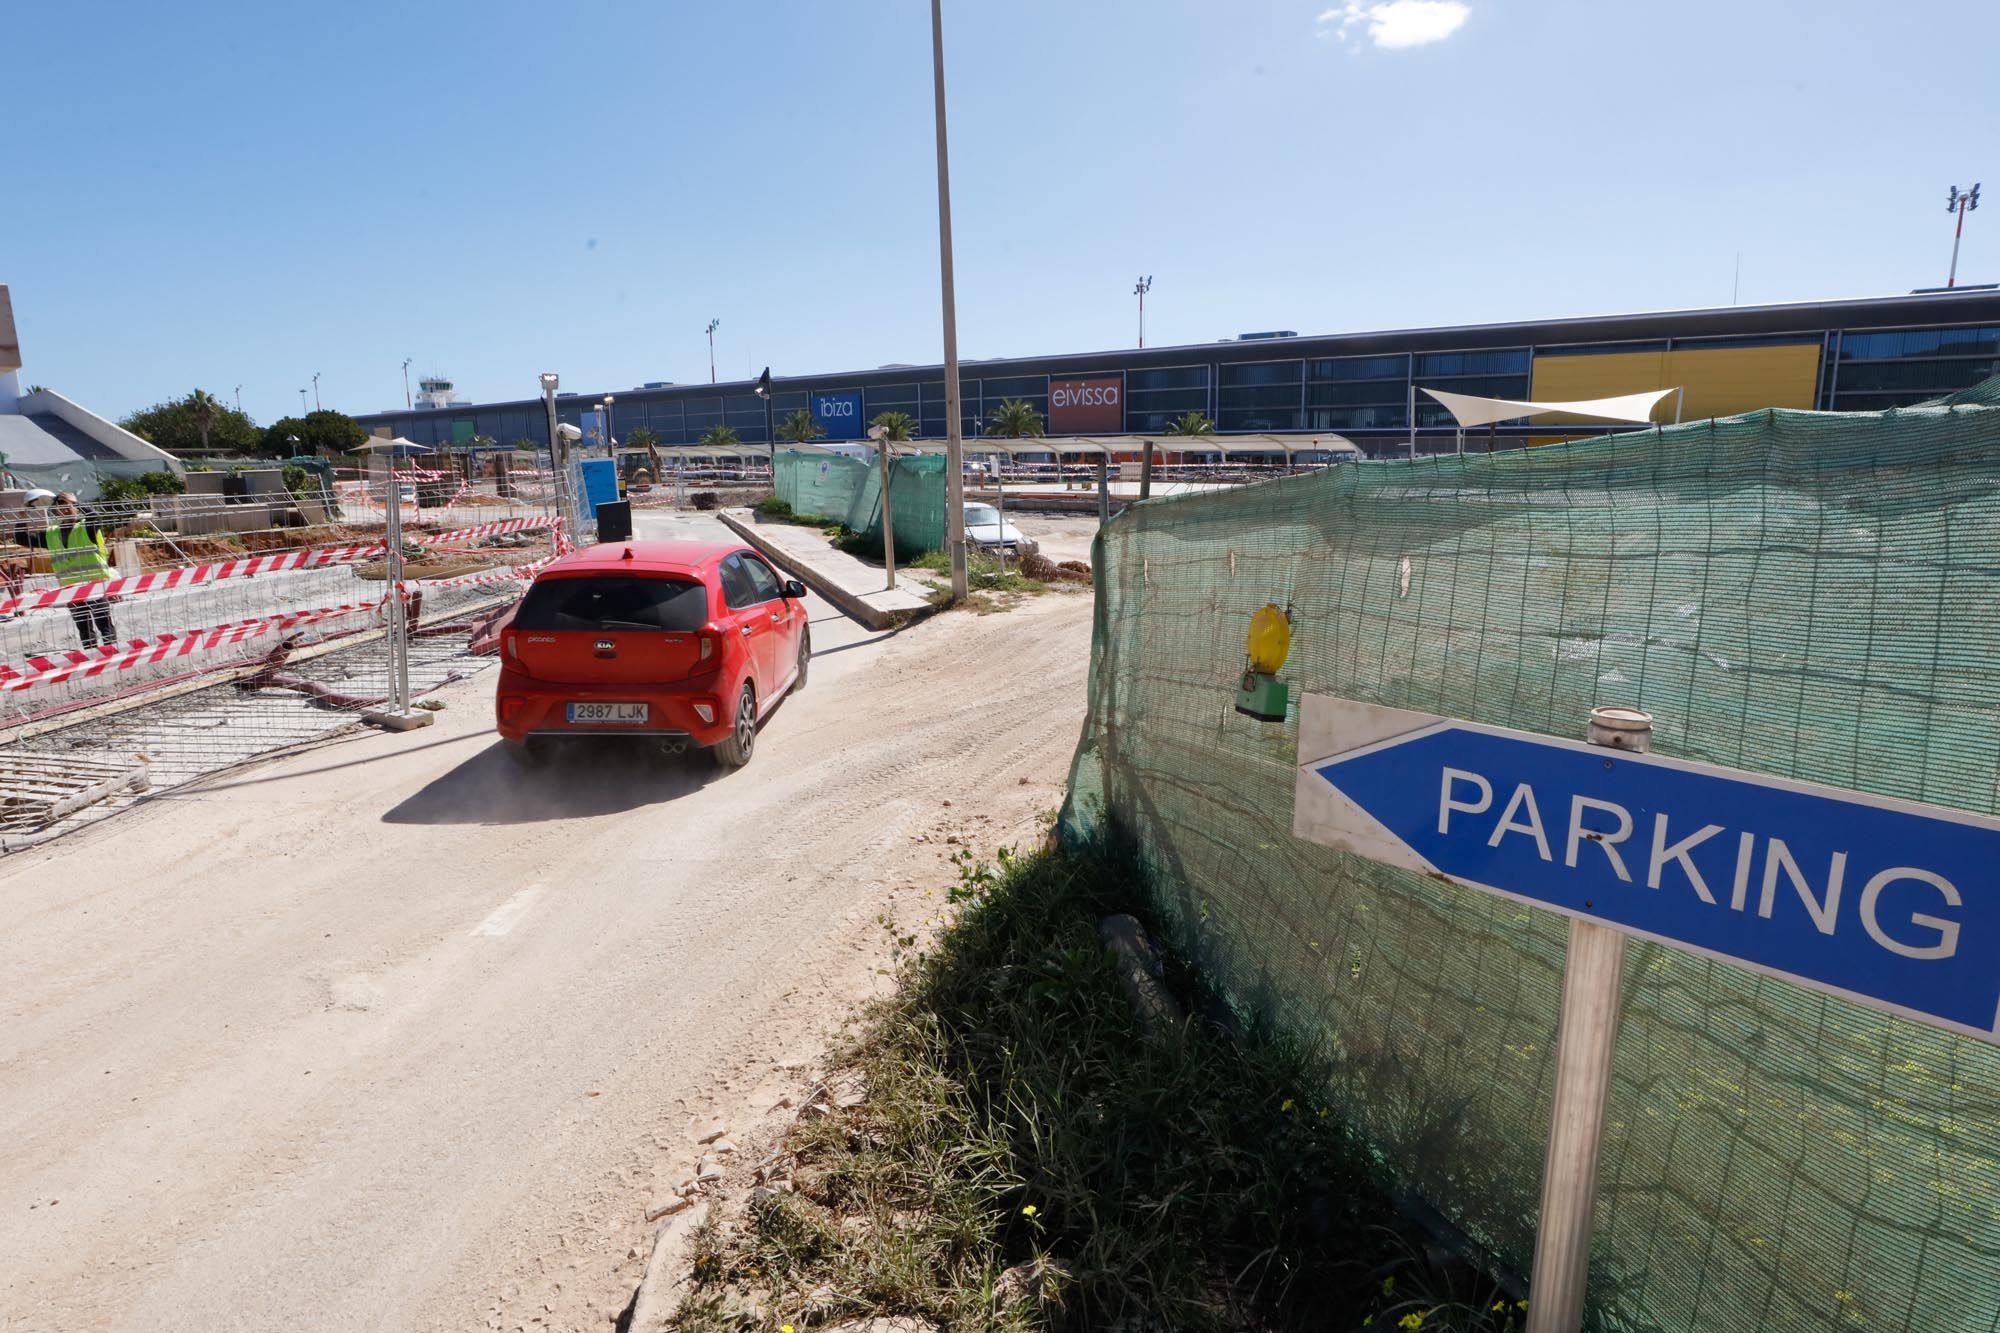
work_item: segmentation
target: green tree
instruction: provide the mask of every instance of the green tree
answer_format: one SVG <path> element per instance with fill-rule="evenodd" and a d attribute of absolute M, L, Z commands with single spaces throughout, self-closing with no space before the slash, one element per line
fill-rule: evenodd
<path fill-rule="evenodd" d="M 724 425 L 710 426 L 703 431 L 698 440 L 700 445 L 730 448 L 740 447 L 741 440 L 735 428 Z"/>
<path fill-rule="evenodd" d="M 26 393 L 30 395 L 47 391 L 47 386 L 38 384 L 34 384 L 27 387 Z"/>
<path fill-rule="evenodd" d="M 119 423 L 122 428 L 164 450 L 176 453 L 226 453 L 247 454 L 255 452 L 263 435 L 249 416 L 225 405 L 199 388 L 183 398 L 169 400 L 129 415 Z"/>
<path fill-rule="evenodd" d="M 991 435 L 1007 438 L 1035 438 L 1044 434 L 1044 419 L 1040 411 L 1025 400 L 1007 399 L 995 408 L 988 421 L 988 429 Z"/>
<path fill-rule="evenodd" d="M 647 450 L 649 454 L 656 450 L 661 441 L 658 433 L 649 427 L 642 426 L 629 432 L 624 441 L 627 447 Z"/>
<path fill-rule="evenodd" d="M 1191 410 L 1171 424 L 1166 433 L 1170 435 L 1183 436 L 1205 435 L 1212 434 L 1216 428 L 1214 422 L 1203 413 L 1197 410 Z"/>
<path fill-rule="evenodd" d="M 311 412 L 302 417 L 286 417 L 276 422 L 262 433 L 261 451 L 271 457 L 289 457 L 296 454 L 343 455 L 361 448 L 369 439 L 368 433 L 347 415 L 328 409 Z"/>
<path fill-rule="evenodd" d="M 792 411 L 778 423 L 777 432 L 779 438 L 802 444 L 825 435 L 825 431 L 816 417 L 808 410 L 801 408 Z"/>
<path fill-rule="evenodd" d="M 884 438 L 891 442 L 904 442 L 914 439 L 917 426 L 917 422 L 905 412 L 891 410 L 879 413 L 873 418 L 871 425 L 882 428 L 885 433 Z"/>

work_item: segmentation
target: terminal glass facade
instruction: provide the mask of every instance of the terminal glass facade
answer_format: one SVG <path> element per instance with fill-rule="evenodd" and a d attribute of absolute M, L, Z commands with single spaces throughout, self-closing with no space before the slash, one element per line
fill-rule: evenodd
<path fill-rule="evenodd" d="M 1426 387 L 1487 397 L 1562 400 L 1680 388 L 1660 411 L 1667 422 L 1677 406 L 1691 419 L 1779 407 L 1869 411 L 1921 402 L 2000 374 L 2000 291 L 1975 289 L 1872 300 L 1325 337 L 1266 339 L 1096 355 L 972 362 L 961 366 L 961 432 L 976 440 L 1002 401 L 1023 400 L 1043 415 L 1050 433 L 1163 435 L 1189 411 L 1207 414 L 1221 433 L 1338 433 L 1378 456 L 1409 448 L 1413 393 L 1419 450 L 1454 448 L 1454 423 L 1445 409 L 1415 390 Z M 621 440 L 642 425 L 657 433 L 665 447 L 695 443 L 711 427 L 728 425 L 746 445 L 768 446 L 776 422 L 820 393 L 861 394 L 864 420 L 889 410 L 909 414 L 923 439 L 945 435 L 947 407 L 940 368 L 925 366 L 781 379 L 768 405 L 745 384 L 670 386 L 616 392 L 612 428 Z M 365 426 L 434 445 L 481 435 L 503 442 L 547 442 L 545 407 L 535 401 L 391 412 L 359 418 Z M 1121 428 L 1064 429 L 1062 408 L 1051 416 L 1051 384 L 1058 379 L 1117 387 Z M 1545 420 L 1508 422 L 1467 441 L 1467 447 L 1498 447 L 1630 427 Z M 573 423 L 597 401 L 585 394 L 559 397 L 559 418 Z"/>

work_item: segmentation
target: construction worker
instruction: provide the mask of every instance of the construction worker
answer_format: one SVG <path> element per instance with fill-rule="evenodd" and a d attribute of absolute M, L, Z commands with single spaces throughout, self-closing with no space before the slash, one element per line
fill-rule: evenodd
<path fill-rule="evenodd" d="M 87 521 L 74 492 L 58 493 L 48 511 L 48 523 L 44 538 L 53 571 L 62 586 L 110 580 L 115 574 L 108 558 L 103 530 Z M 70 603 L 69 609 L 84 649 L 111 645 L 116 639 L 108 598 L 100 597 Z"/>

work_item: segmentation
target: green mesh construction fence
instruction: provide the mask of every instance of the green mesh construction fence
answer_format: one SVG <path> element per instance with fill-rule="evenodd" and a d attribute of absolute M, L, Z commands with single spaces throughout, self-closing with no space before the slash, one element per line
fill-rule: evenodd
<path fill-rule="evenodd" d="M 879 543 L 881 536 L 880 466 L 846 456 L 780 451 L 774 461 L 774 493 L 798 515 L 823 517 L 842 524 Z M 898 456 L 892 464 L 890 485 L 893 534 L 899 557 L 911 557 L 945 546 L 946 459 L 931 455 Z"/>
<path fill-rule="evenodd" d="M 1338 1073 L 1323 1097 L 1367 1134 L 1402 1182 L 1518 1275 L 1529 1270 L 1550 1107 L 1566 926 L 1561 918 L 1292 838 L 1297 693 L 1309 691 L 1576 738 L 1593 704 L 1630 704 L 1654 714 L 1656 752 L 1989 813 L 2000 803 L 2000 380 L 1943 402 L 1874 416 L 1781 411 L 1509 453 L 1367 465 L 1128 508 L 1100 534 L 1089 716 L 1074 764 L 1065 834 L 1117 829 L 1135 844 L 1170 930 L 1238 1006 L 1324 1043 Z M 2000 1050 L 1648 941 L 1631 940 L 1602 1165 L 1590 1294 L 1595 1328 L 1674 1330 L 2000 1330 Z M 1292 719 L 1260 724 L 1232 710 L 1250 615 L 1268 601 L 1293 608 Z"/>

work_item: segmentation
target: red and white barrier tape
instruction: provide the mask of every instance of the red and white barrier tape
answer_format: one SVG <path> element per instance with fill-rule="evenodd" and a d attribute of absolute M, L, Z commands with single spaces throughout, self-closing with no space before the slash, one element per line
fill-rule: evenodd
<path fill-rule="evenodd" d="M 284 614 L 130 641 L 113 649 L 70 651 L 60 665 L 45 658 L 29 659 L 31 668 L 47 662 L 47 668 L 24 672 L 16 668 L 0 666 L 0 692 L 15 692 L 81 677 L 87 678 L 178 658 L 231 645 L 260 636 L 338 618 L 377 612 L 380 602 L 365 602 Z"/>
<path fill-rule="evenodd" d="M 412 588 L 419 592 L 452 587 L 503 582 L 531 580 L 537 572 L 558 557 L 552 555 L 539 561 L 506 569 L 437 580 L 414 580 L 402 585 L 406 592 Z"/>
<path fill-rule="evenodd" d="M 380 542 L 272 553 L 33 591 L 0 600 L 0 615 L 74 604 L 109 597 L 131 597 L 269 573 L 318 568 L 361 561 L 382 553 L 387 548 Z M 557 529 L 559 542 L 565 542 L 560 518 L 538 516 L 494 522 L 446 532 L 409 534 L 411 541 L 429 547 L 504 533 L 550 527 Z"/>
<path fill-rule="evenodd" d="M 459 542 L 498 534 L 552 527 L 560 528 L 563 522 L 559 517 L 532 516 L 491 522 L 454 530 L 434 533 L 413 532 L 406 535 L 412 540 L 427 546 Z"/>
<path fill-rule="evenodd" d="M 317 568 L 362 560 L 385 549 L 379 544 L 314 548 L 155 571 L 143 574 L 71 585 L 21 594 L 0 602 L 0 615 L 111 597 L 134 596 L 202 585 L 223 580 L 289 570 Z"/>

